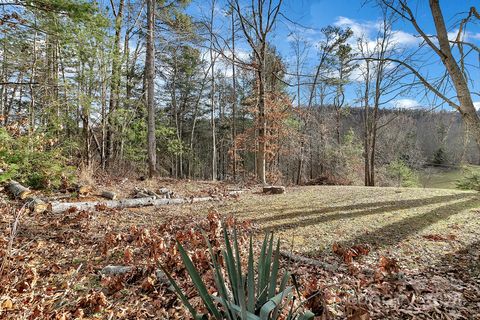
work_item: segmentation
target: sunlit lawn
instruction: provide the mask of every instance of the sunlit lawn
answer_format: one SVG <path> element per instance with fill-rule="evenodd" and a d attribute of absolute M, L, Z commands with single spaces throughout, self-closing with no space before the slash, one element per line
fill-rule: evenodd
<path fill-rule="evenodd" d="M 332 243 L 337 242 L 344 245 L 363 244 L 370 246 L 375 253 L 387 252 L 408 257 L 408 263 L 414 265 L 431 263 L 458 249 L 467 247 L 477 241 L 480 234 L 480 209 L 480 198 L 477 192 L 435 189 L 376 188 L 339 186 L 320 186 L 316 187 L 301 187 L 288 189 L 285 195 L 266 195 L 260 194 L 244 195 L 239 202 L 227 202 L 217 209 L 225 214 L 233 214 L 240 219 L 253 219 L 263 230 L 273 230 L 282 240 L 284 248 L 312 256 L 318 256 L 331 253 Z M 438 235 L 454 239 L 450 241 L 430 241 L 423 236 Z"/>

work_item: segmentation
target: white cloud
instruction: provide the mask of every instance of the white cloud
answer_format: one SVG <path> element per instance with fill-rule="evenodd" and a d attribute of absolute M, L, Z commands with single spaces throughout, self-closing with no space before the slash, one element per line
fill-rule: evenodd
<path fill-rule="evenodd" d="M 476 110 L 480 110 L 480 101 L 477 101 L 473 103 Z"/>
<path fill-rule="evenodd" d="M 237 58 L 243 61 L 248 61 L 250 58 L 250 52 L 246 51 L 247 50 L 242 50 L 236 49 L 236 54 L 235 54 Z"/>
<path fill-rule="evenodd" d="M 365 80 L 366 72 L 367 68 L 367 64 L 366 62 L 362 60 L 357 63 L 357 67 L 353 69 L 350 76 L 350 80 L 356 82 L 364 82 Z"/>
<path fill-rule="evenodd" d="M 354 36 L 350 44 L 354 47 L 358 38 L 365 38 L 367 41 L 367 46 L 371 51 L 377 44 L 377 33 L 382 30 L 383 24 L 381 21 L 361 21 L 341 16 L 339 16 L 333 25 L 345 28 L 350 28 L 352 31 Z M 416 46 L 421 43 L 421 39 L 410 33 L 400 30 L 392 30 L 392 42 L 401 46 L 407 47 Z"/>
<path fill-rule="evenodd" d="M 476 32 L 464 31 L 460 36 L 460 40 L 463 41 L 469 41 L 476 40 L 480 40 L 480 32 Z M 458 35 L 459 29 L 455 29 L 449 32 L 448 33 L 448 37 L 450 41 L 452 41 L 456 40 Z"/>
<path fill-rule="evenodd" d="M 405 32 L 401 30 L 394 30 L 396 31 L 392 31 L 392 41 L 397 44 L 405 46 L 412 46 L 419 45 L 421 42 L 421 38 L 417 37 L 412 34 Z"/>
<path fill-rule="evenodd" d="M 225 77 L 230 78 L 233 76 L 232 63 L 231 58 L 232 60 L 232 52 L 225 52 L 227 59 L 219 55 L 215 65 L 215 71 L 219 71 L 223 73 Z M 249 62 L 250 53 L 246 50 L 240 48 L 236 48 L 235 56 L 236 60 L 244 62 Z M 206 53 L 205 58 L 208 63 L 210 62 L 210 57 Z M 207 49 L 205 52 L 208 53 Z"/>
<path fill-rule="evenodd" d="M 334 24 L 336 26 L 346 28 L 350 28 L 356 38 L 359 38 L 363 36 L 367 36 L 373 31 L 378 28 L 378 23 L 370 21 L 363 22 L 359 22 L 353 19 L 342 16 L 339 16 Z"/>
<path fill-rule="evenodd" d="M 448 32 L 448 39 L 451 41 L 453 41 L 457 39 L 458 34 L 459 30 L 457 29 L 451 30 L 453 31 Z M 468 32 L 460 34 L 460 40 L 462 41 L 466 41 L 470 37 L 470 33 Z"/>
<path fill-rule="evenodd" d="M 421 104 L 417 101 L 413 99 L 405 98 L 401 99 L 397 99 L 393 101 L 391 103 L 394 108 L 403 109 L 416 109 L 421 108 Z"/>
<path fill-rule="evenodd" d="M 470 38 L 477 40 L 480 40 L 480 32 L 476 33 L 472 33 L 470 34 Z"/>
<path fill-rule="evenodd" d="M 320 41 L 324 39 L 324 37 L 323 33 L 319 30 L 304 28 L 299 28 L 295 26 L 289 28 L 291 32 L 287 35 L 286 40 L 291 43 L 293 43 L 297 41 L 304 42 L 307 44 L 314 46 L 317 46 L 319 42 Z"/>

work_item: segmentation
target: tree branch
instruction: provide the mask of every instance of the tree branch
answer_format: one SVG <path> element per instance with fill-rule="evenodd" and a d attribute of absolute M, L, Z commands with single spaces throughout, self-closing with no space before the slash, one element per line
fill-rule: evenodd
<path fill-rule="evenodd" d="M 436 88 L 426 79 L 413 67 L 407 63 L 403 61 L 397 59 L 389 58 L 384 58 L 383 61 L 388 61 L 399 64 L 406 68 L 414 75 L 418 78 L 423 85 L 433 92 L 436 96 L 440 98 L 448 104 L 453 108 L 460 111 L 460 106 L 456 103 L 446 96 Z M 351 60 L 355 60 L 376 61 L 381 61 L 377 58 L 372 58 L 366 57 L 368 58 L 356 58 Z"/>

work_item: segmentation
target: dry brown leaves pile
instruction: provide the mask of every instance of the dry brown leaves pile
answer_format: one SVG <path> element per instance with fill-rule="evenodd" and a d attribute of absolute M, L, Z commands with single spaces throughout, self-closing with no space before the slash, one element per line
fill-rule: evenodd
<path fill-rule="evenodd" d="M 128 319 L 137 318 L 183 318 L 187 316 L 168 284 L 158 271 L 161 264 L 175 278 L 195 304 L 200 305 L 199 300 L 195 302 L 195 295 L 176 248 L 176 240 L 185 246 L 209 287 L 213 289 L 213 275 L 210 270 L 208 252 L 202 229 L 213 245 L 214 250 L 219 250 L 221 236 L 220 216 L 213 211 L 205 218 L 182 218 L 148 228 L 133 225 L 124 230 L 113 230 L 105 221 L 121 213 L 114 210 L 105 210 L 93 212 L 71 210 L 60 215 L 29 216 L 24 218 L 14 242 L 14 247 L 8 258 L 10 267 L 4 273 L 0 282 L 0 318 L 13 319 L 24 318 L 33 319 L 116 318 Z M 6 258 L 10 227 L 6 222 L 4 232 L 0 237 L 0 260 Z M 128 267 L 128 271 L 112 275 L 106 275 L 99 272 L 107 265 Z M 245 236 L 252 228 L 250 222 L 236 224 Z M 12 216 L 3 212 L 1 222 L 10 220 Z M 230 228 L 235 222 L 231 218 L 224 221 Z"/>
<path fill-rule="evenodd" d="M 376 253 L 363 244 L 349 247 L 335 243 L 331 251 L 342 261 L 340 267 L 334 271 L 294 264 L 289 267 L 295 272 L 306 298 L 315 297 L 307 305 L 322 319 L 344 319 L 355 320 L 378 319 L 480 319 L 480 266 L 479 245 L 453 254 L 449 260 L 425 270 L 410 270 L 401 267 L 399 260 L 394 256 L 388 256 Z M 452 240 L 450 236 L 435 237 L 435 241 L 443 241 Z M 334 256 L 324 258 L 334 260 Z"/>

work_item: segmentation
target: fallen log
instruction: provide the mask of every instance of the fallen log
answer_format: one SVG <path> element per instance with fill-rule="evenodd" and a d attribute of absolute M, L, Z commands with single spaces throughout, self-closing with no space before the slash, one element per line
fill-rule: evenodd
<path fill-rule="evenodd" d="M 134 190 L 134 198 L 138 198 L 153 197 L 160 199 L 161 198 L 165 198 L 152 191 L 145 188 L 141 188 L 135 187 Z"/>
<path fill-rule="evenodd" d="M 281 194 L 285 193 L 285 187 L 283 186 L 264 186 L 263 189 L 263 193 L 272 194 Z"/>
<path fill-rule="evenodd" d="M 28 209 L 33 213 L 42 213 L 48 210 L 48 204 L 41 199 L 36 197 L 30 197 L 26 198 L 26 201 Z"/>
<path fill-rule="evenodd" d="M 19 182 L 12 180 L 8 183 L 7 187 L 11 194 L 16 198 L 22 199 L 23 200 L 27 198 L 31 193 L 30 189 L 27 188 L 22 185 Z"/>
<path fill-rule="evenodd" d="M 231 190 L 233 191 L 228 191 L 226 194 L 226 195 L 231 196 L 237 196 L 245 192 L 245 190 Z"/>
<path fill-rule="evenodd" d="M 134 198 L 148 198 L 152 196 L 146 193 L 141 192 L 137 192 L 134 196 Z"/>
<path fill-rule="evenodd" d="M 299 263 L 321 268 L 328 271 L 336 271 L 338 268 L 338 266 L 330 264 L 313 259 L 298 255 L 288 252 L 284 251 L 280 251 L 280 256 L 288 260 Z"/>
<path fill-rule="evenodd" d="M 135 269 L 134 268 L 130 266 L 114 265 L 107 265 L 102 269 L 100 270 L 100 274 L 107 276 L 114 276 L 123 275 L 131 272 Z M 155 275 L 157 279 L 158 282 L 165 285 L 169 285 L 169 289 L 174 292 L 174 287 L 172 286 L 171 285 L 167 275 L 166 276 L 165 272 L 160 269 L 156 269 L 155 271 Z"/>
<path fill-rule="evenodd" d="M 163 187 L 159 189 L 158 192 L 162 197 L 167 198 L 173 198 L 174 196 L 174 192 L 168 189 L 168 188 Z"/>
<path fill-rule="evenodd" d="M 132 271 L 133 269 L 133 267 L 129 266 L 123 266 L 111 265 L 107 265 L 101 270 L 100 271 L 101 274 L 108 275 L 118 275 L 127 273 Z"/>
<path fill-rule="evenodd" d="M 25 187 L 16 181 L 12 180 L 7 186 L 7 187 L 10 192 L 14 197 L 25 201 L 26 206 L 31 212 L 36 213 L 42 213 L 44 212 L 49 208 L 46 202 L 39 198 L 31 195 L 31 190 Z"/>
<path fill-rule="evenodd" d="M 87 202 L 54 202 L 50 204 L 52 213 L 60 213 L 70 209 L 71 208 L 75 208 L 78 210 L 92 210 L 99 206 L 106 208 L 130 208 L 146 206 L 158 206 L 174 204 L 183 204 L 216 200 L 212 197 L 195 198 L 185 199 L 180 198 L 176 199 L 158 199 L 154 197 L 148 197 L 146 198 L 121 199 L 119 200 L 95 201 Z"/>
<path fill-rule="evenodd" d="M 108 191 L 103 191 L 101 194 L 102 197 L 110 200 L 116 200 L 117 196 L 118 195 L 114 192 Z"/>
<path fill-rule="evenodd" d="M 220 200 L 216 197 L 199 197 L 197 198 L 193 197 L 195 198 L 186 199 L 186 203 L 190 203 L 203 202 L 207 201 Z M 169 199 L 172 200 L 176 200 L 174 199 Z"/>

